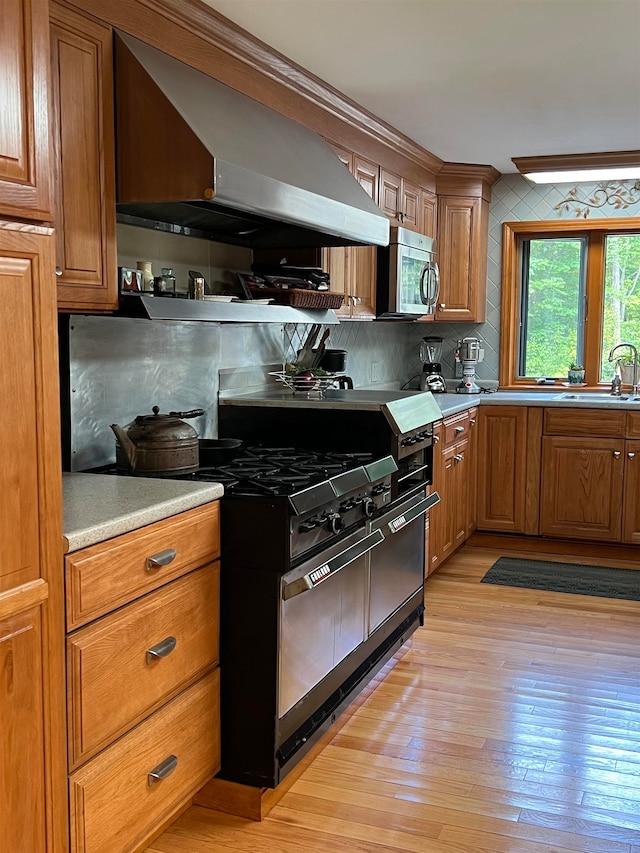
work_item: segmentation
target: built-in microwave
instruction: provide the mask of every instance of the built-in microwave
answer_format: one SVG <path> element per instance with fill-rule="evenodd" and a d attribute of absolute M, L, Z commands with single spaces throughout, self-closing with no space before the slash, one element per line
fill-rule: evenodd
<path fill-rule="evenodd" d="M 377 316 L 384 319 L 422 316 L 435 313 L 440 284 L 438 266 L 436 260 L 434 239 L 402 227 L 392 227 L 389 246 L 378 249 L 377 268 Z"/>

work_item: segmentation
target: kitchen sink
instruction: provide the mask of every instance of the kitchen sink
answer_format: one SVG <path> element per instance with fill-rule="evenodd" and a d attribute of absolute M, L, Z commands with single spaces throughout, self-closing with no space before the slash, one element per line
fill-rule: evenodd
<path fill-rule="evenodd" d="M 560 401 L 569 400 L 577 402 L 593 403 L 594 402 L 619 403 L 640 403 L 640 398 L 636 397 L 634 398 L 627 395 L 613 396 L 605 392 L 583 393 L 577 393 L 565 392 L 555 396 L 553 399 Z"/>

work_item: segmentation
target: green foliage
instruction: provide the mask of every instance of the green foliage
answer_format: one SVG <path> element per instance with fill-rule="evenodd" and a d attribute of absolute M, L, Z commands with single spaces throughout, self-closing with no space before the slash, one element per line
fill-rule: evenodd
<path fill-rule="evenodd" d="M 578 351 L 578 328 L 582 296 L 581 274 L 586 261 L 586 240 L 575 238 L 532 239 L 530 243 L 529 272 L 529 288 L 526 319 L 527 337 L 524 375 L 529 377 L 546 376 L 560 378 L 566 375 L 566 365 L 580 362 L 582 353 Z M 607 237 L 606 252 L 601 370 L 601 380 L 608 381 L 613 373 L 613 365 L 608 363 L 608 353 L 617 342 L 628 341 L 640 346 L 640 234 L 622 234 Z"/>

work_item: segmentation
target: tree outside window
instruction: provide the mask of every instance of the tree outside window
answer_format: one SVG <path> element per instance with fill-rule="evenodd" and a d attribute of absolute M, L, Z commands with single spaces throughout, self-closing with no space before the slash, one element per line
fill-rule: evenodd
<path fill-rule="evenodd" d="M 530 222 L 506 223 L 503 227 L 503 269 L 500 383 L 502 387 L 516 387 L 532 383 L 538 377 L 565 379 L 570 363 L 580 363 L 586 368 L 585 381 L 590 386 L 611 382 L 615 366 L 608 362 L 609 351 L 617 343 L 628 341 L 640 348 L 640 218 L 623 220 Z"/>

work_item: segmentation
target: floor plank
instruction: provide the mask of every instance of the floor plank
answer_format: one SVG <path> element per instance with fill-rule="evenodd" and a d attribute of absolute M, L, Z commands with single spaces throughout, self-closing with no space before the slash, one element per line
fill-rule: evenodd
<path fill-rule="evenodd" d="M 386 673 L 366 699 L 261 824 L 193 806 L 150 846 L 149 853 L 426 853 L 640 853 L 640 602 L 528 590 L 479 583 L 495 559 L 510 552 L 466 546 L 427 581 L 425 625 L 415 633 L 406 654 Z M 591 562 L 558 554 L 553 558 L 570 562 Z"/>

